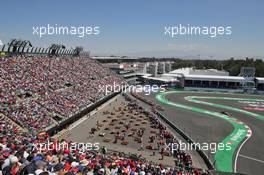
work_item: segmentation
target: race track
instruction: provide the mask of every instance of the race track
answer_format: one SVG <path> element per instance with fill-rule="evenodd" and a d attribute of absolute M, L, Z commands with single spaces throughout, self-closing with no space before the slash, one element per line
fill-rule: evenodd
<path fill-rule="evenodd" d="M 214 142 L 228 144 L 232 147 L 227 151 L 218 151 L 214 154 L 209 151 L 205 151 L 208 156 L 215 164 L 216 169 L 220 171 L 231 172 L 235 172 L 258 175 L 263 174 L 264 168 L 264 141 L 263 137 L 264 129 L 264 112 L 261 105 L 264 104 L 264 98 L 261 96 L 257 96 L 237 94 L 217 93 L 209 93 L 178 91 L 170 91 L 156 94 L 155 99 L 165 107 L 163 112 L 169 120 L 183 130 L 196 142 L 201 143 L 210 143 Z M 232 115 L 230 116 L 219 113 L 225 111 Z M 260 107 L 255 107 L 261 103 Z"/>

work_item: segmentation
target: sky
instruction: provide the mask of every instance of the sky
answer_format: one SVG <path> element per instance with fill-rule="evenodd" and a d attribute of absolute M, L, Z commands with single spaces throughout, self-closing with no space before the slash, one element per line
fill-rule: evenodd
<path fill-rule="evenodd" d="M 5 1 L 1 0 L 0 15 L 1 13 L 0 34 L 0 40 L 5 44 L 9 42 L 11 38 L 18 38 L 28 40 L 35 46 L 47 47 L 53 43 L 64 44 L 67 48 L 79 46 L 83 46 L 86 51 L 90 51 L 92 55 L 114 55 L 168 57 L 179 57 L 188 58 L 197 57 L 201 58 L 224 59 L 232 57 L 238 58 L 245 57 L 264 58 L 264 25 L 263 0 L 223 0 L 219 1 L 209 0 L 133 0 L 99 0 L 95 1 L 85 0 L 48 0 L 42 1 L 32 0 L 20 1 L 22 0 Z M 232 26 L 232 35 L 223 35 L 213 38 L 206 35 L 179 35 L 173 38 L 164 34 L 165 30 L 164 28 L 170 26 L 180 26 L 178 24 L 196 26 Z M 40 38 L 38 35 L 33 35 L 33 27 L 40 26 L 47 26 L 48 24 L 62 26 L 99 26 L 100 30 L 100 35 L 88 35 L 81 38 L 74 35 L 46 35 Z"/>

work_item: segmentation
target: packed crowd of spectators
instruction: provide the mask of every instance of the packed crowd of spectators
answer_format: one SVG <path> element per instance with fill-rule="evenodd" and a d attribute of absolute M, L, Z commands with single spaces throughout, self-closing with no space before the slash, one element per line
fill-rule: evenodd
<path fill-rule="evenodd" d="M 197 169 L 186 169 L 187 162 L 189 162 L 188 156 L 183 153 L 178 153 L 178 165 L 174 168 L 132 158 L 128 156 L 107 152 L 105 149 L 97 151 L 91 151 L 81 152 L 79 149 L 73 150 L 66 149 L 60 150 L 56 148 L 41 150 L 36 149 L 35 145 L 49 141 L 58 145 L 58 141 L 51 138 L 48 134 L 39 132 L 56 122 L 52 117 L 54 113 L 66 118 L 95 102 L 106 95 L 103 91 L 98 91 L 98 86 L 108 85 L 121 83 L 122 80 L 100 64 L 94 60 L 79 57 L 77 58 L 60 57 L 56 58 L 42 57 L 32 57 L 17 56 L 9 58 L 0 58 L 0 86 L 0 174 L 6 175 L 24 175 L 28 174 L 41 175 L 56 175 L 96 174 L 114 175 L 119 174 L 138 174 L 142 175 L 146 174 L 183 175 L 202 175 L 207 173 Z M 74 143 L 61 140 L 66 144 L 69 146 Z"/>
<path fill-rule="evenodd" d="M 0 58 L 0 81 L 1 85 L 0 94 L 0 112 L 21 125 L 21 126 L 33 131 L 39 131 L 52 124 L 55 122 L 52 118 L 52 114 L 57 114 L 65 118 L 67 118 L 80 111 L 84 108 L 97 101 L 106 95 L 103 91 L 99 91 L 99 85 L 111 85 L 115 82 L 117 84 L 121 83 L 121 79 L 116 75 L 115 75 L 96 61 L 88 58 L 76 57 L 45 57 L 13 56 L 15 57 Z"/>
<path fill-rule="evenodd" d="M 41 134 L 35 135 L 29 132 L 23 130 L 12 121 L 0 115 L 0 174 L 7 175 L 26 175 L 30 174 L 35 175 L 78 175 L 76 174 L 85 175 L 118 175 L 122 174 L 127 175 L 187 175 L 206 175 L 209 173 L 201 169 L 190 168 L 186 168 L 184 163 L 183 165 L 181 160 L 189 160 L 184 158 L 184 154 L 178 154 L 178 164 L 174 167 L 168 167 L 161 164 L 146 161 L 138 157 L 132 157 L 126 154 L 122 153 L 108 151 L 105 147 L 102 147 L 98 150 L 87 150 L 84 152 L 82 148 L 71 147 L 74 143 L 69 141 L 52 139 L 46 134 Z M 48 146 L 40 149 L 39 145 L 48 144 L 48 140 L 51 143 L 49 147 Z M 67 145 L 69 146 L 58 147 L 58 144 L 63 145 Z"/>

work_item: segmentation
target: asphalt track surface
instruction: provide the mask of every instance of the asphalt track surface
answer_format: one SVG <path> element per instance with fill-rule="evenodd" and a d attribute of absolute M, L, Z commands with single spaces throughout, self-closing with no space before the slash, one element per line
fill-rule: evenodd
<path fill-rule="evenodd" d="M 223 97 L 244 98 L 259 99 L 264 100 L 264 96 L 258 96 L 234 94 L 216 93 L 201 93 L 184 91 L 180 93 L 173 93 L 165 95 L 166 99 L 171 102 L 202 109 L 217 112 L 226 111 L 251 129 L 252 134 L 249 138 L 242 141 L 236 147 L 233 157 L 232 167 L 234 171 L 251 175 L 260 175 L 264 174 L 264 120 L 241 112 L 208 105 L 195 103 L 190 101 L 187 101 L 185 97 L 190 96 L 197 96 L 199 100 L 206 102 L 227 106 L 242 109 L 245 104 L 240 103 L 239 100 L 208 99 L 199 99 L 199 97 Z M 195 142 L 204 143 L 221 142 L 234 131 L 234 126 L 227 121 L 221 118 L 181 108 L 170 105 L 165 105 L 162 103 L 165 109 L 163 112 L 168 118 L 172 122 L 187 133 Z M 216 155 L 207 151 L 208 157 L 212 160 L 214 160 Z M 263 116 L 264 116 L 264 111 L 249 111 Z M 154 96 L 146 96 L 146 98 L 154 98 Z M 223 160 L 218 160 L 221 164 Z M 237 162 L 235 160 L 237 155 Z M 234 168 L 236 162 L 236 168 Z"/>

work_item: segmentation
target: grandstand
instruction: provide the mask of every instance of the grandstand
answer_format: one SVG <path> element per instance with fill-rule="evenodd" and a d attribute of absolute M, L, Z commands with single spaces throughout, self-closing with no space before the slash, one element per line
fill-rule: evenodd
<path fill-rule="evenodd" d="M 32 131 L 38 131 L 45 130 L 46 127 L 56 124 L 64 119 L 71 117 L 75 114 L 104 97 L 104 92 L 98 92 L 98 88 L 99 84 L 109 84 L 114 81 L 121 82 L 121 81 L 95 61 L 88 58 L 76 57 L 78 58 L 62 57 L 53 58 L 47 57 L 36 57 L 16 56 L 18 57 L 5 58 L 1 58 L 1 83 L 4 87 L 1 93 L 1 113 L 11 118 Z M 28 119 L 28 115 L 32 115 L 33 119 Z"/>
<path fill-rule="evenodd" d="M 63 45 L 57 44 L 52 44 L 48 49 L 38 48 L 33 49 L 31 43 L 27 47 L 24 41 L 18 40 L 11 40 L 9 47 L 3 46 L 0 61 L 0 71 L 1 75 L 0 82 L 1 86 L 0 97 L 0 116 L 1 120 L 0 131 L 0 139 L 1 145 L 0 155 L 1 171 L 4 175 L 12 172 L 15 174 L 43 174 L 47 173 L 60 174 L 64 173 L 73 174 L 101 174 L 107 171 L 112 171 L 115 175 L 129 171 L 135 173 L 166 174 L 178 173 L 205 174 L 210 173 L 204 170 L 192 166 L 190 155 L 183 152 L 175 152 L 173 156 L 178 157 L 177 167 L 171 166 L 166 166 L 143 159 L 133 158 L 125 153 L 120 154 L 119 150 L 106 152 L 103 148 L 99 150 L 91 150 L 83 153 L 78 150 L 73 151 L 67 150 L 58 150 L 57 147 L 50 150 L 46 149 L 41 152 L 35 148 L 36 145 L 44 143 L 48 141 L 56 145 L 62 143 L 72 147 L 73 142 L 60 137 L 63 132 L 69 129 L 69 125 L 73 124 L 78 120 L 87 117 L 92 110 L 97 110 L 98 106 L 102 104 L 120 92 L 115 92 L 108 94 L 103 91 L 99 91 L 99 86 L 113 85 L 113 83 L 120 85 L 124 83 L 124 79 L 97 61 L 88 57 L 80 47 L 68 52 Z M 153 116 L 147 115 L 146 120 L 151 122 L 151 127 L 155 127 L 161 133 L 160 137 L 164 139 L 164 135 L 170 136 L 170 139 L 177 139 L 172 137 L 169 130 Z M 138 109 L 137 105 L 131 102 L 132 109 Z M 147 113 L 141 109 L 141 113 L 145 115 Z M 140 114 L 136 110 L 135 115 Z M 20 43 L 24 43 L 21 47 Z"/>

